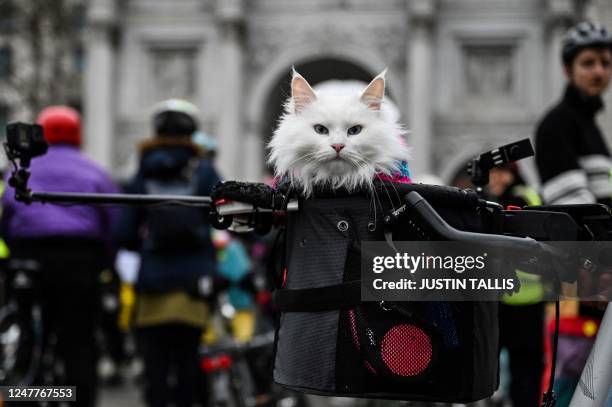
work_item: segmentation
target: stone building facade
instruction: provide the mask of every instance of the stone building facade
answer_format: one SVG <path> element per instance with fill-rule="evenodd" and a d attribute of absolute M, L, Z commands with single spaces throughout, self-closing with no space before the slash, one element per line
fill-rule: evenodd
<path fill-rule="evenodd" d="M 531 136 L 537 119 L 561 93 L 564 79 L 559 64 L 559 40 L 569 25 L 587 15 L 612 27 L 612 2 L 600 0 L 254 0 L 91 0 L 88 11 L 87 56 L 84 101 L 86 120 L 86 146 L 89 153 L 115 171 L 116 176 L 125 177 L 136 168 L 136 143 L 150 134 L 150 108 L 159 100 L 170 97 L 186 98 L 200 107 L 202 128 L 217 137 L 219 144 L 218 166 L 227 179 L 260 180 L 265 171 L 265 143 L 273 129 L 288 89 L 289 72 L 293 65 L 314 84 L 332 78 L 368 80 L 387 66 L 388 90 L 400 109 L 403 122 L 412 130 L 407 142 L 413 147 L 412 171 L 437 174 L 448 182 L 469 157 L 498 145 Z M 612 138 L 612 114 L 603 118 L 604 131 Z"/>
<path fill-rule="evenodd" d="M 33 121 L 40 109 L 50 104 L 68 104 L 80 109 L 82 89 L 81 85 L 84 66 L 84 47 L 83 34 L 85 26 L 86 0 L 47 0 L 43 2 L 32 0 L 1 0 L 0 5 L 0 137 L 4 136 L 5 122 L 14 120 Z M 0 162 L 4 162 L 1 154 Z"/>

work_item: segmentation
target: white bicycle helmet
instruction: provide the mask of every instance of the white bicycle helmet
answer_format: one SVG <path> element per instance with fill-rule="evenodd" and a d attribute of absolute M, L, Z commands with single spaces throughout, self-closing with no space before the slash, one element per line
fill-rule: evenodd
<path fill-rule="evenodd" d="M 180 99 L 169 99 L 156 104 L 153 110 L 153 126 L 157 135 L 192 135 L 198 128 L 198 121 L 199 111 L 197 107 L 191 103 Z"/>
<path fill-rule="evenodd" d="M 605 27 L 599 24 L 588 21 L 583 21 L 568 30 L 562 42 L 562 59 L 564 64 L 569 65 L 580 50 L 589 47 L 596 47 L 600 46 L 612 48 L 612 36 Z"/>

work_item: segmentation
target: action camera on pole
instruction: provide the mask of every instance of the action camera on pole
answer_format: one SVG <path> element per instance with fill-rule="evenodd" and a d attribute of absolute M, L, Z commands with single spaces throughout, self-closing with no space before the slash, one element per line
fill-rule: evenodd
<path fill-rule="evenodd" d="M 32 158 L 43 155 L 47 152 L 48 146 L 44 138 L 42 125 L 34 124 L 30 124 L 19 122 L 7 124 L 7 140 L 5 144 L 5 148 L 10 159 L 19 159 L 21 167 L 28 167 Z"/>
<path fill-rule="evenodd" d="M 8 181 L 10 186 L 14 188 L 16 192 L 16 199 L 26 202 L 31 202 L 31 191 L 26 187 L 30 176 L 29 167 L 32 158 L 43 155 L 47 152 L 48 146 L 44 138 L 43 129 L 41 125 L 17 122 L 7 125 L 7 141 L 3 144 L 8 158 L 13 165 L 14 169 Z"/>
<path fill-rule="evenodd" d="M 7 125 L 7 141 L 3 144 L 8 159 L 13 166 L 11 173 L 8 180 L 9 185 L 15 189 L 15 200 L 28 204 L 34 202 L 97 205 L 98 204 L 121 205 L 188 205 L 207 208 L 212 206 L 210 197 L 202 196 L 109 194 L 66 192 L 59 191 L 55 192 L 43 192 L 31 191 L 28 187 L 28 182 L 30 175 L 29 167 L 32 159 L 47 153 L 48 147 L 44 137 L 44 131 L 41 125 L 16 122 Z"/>

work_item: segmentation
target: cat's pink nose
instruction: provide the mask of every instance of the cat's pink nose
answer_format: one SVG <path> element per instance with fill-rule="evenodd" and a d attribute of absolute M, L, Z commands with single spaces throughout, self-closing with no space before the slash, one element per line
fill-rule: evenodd
<path fill-rule="evenodd" d="M 345 146 L 344 144 L 332 144 L 331 147 L 335 150 L 338 155 L 340 152 Z"/>

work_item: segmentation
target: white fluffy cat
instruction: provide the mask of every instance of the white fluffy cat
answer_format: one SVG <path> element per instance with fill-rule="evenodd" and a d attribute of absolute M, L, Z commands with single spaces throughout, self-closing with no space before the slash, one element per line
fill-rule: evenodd
<path fill-rule="evenodd" d="M 269 162 L 274 165 L 276 177 L 288 177 L 295 186 L 301 189 L 305 196 L 309 196 L 315 187 L 345 188 L 350 191 L 363 187 L 371 188 L 373 180 L 380 174 L 391 175 L 397 171 L 401 162 L 407 160 L 408 150 L 401 137 L 405 132 L 401 125 L 388 120 L 381 112 L 381 106 L 384 102 L 385 70 L 380 74 L 360 93 L 342 92 L 331 89 L 315 92 L 304 78 L 294 70 L 291 85 L 291 95 L 285 106 L 285 111 L 269 144 L 270 151 Z"/>

